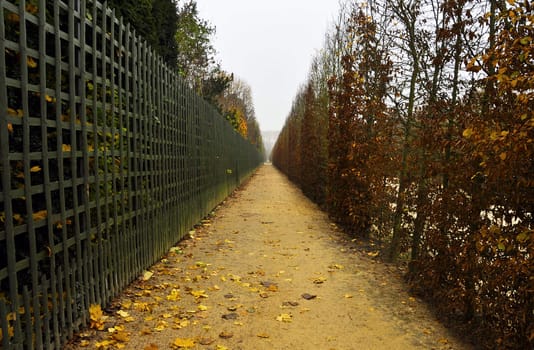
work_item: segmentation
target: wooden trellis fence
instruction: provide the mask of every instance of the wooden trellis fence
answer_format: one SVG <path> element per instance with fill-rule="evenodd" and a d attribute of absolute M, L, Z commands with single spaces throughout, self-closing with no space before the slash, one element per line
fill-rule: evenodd
<path fill-rule="evenodd" d="M 73 333 L 88 322 L 88 307 L 94 303 L 105 304 L 144 269 L 152 264 L 258 166 L 262 156 L 246 141 L 210 106 L 192 91 L 133 30 L 104 5 L 92 0 L 46 1 L 0 0 L 0 260 L 0 344 L 3 349 L 59 349 Z"/>

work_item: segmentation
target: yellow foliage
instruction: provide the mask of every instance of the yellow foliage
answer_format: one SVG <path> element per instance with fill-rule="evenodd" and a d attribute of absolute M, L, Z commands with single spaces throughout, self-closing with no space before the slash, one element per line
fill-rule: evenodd
<path fill-rule="evenodd" d="M 46 219 L 47 215 L 47 210 L 43 210 L 33 213 L 33 220 L 36 221 L 42 220 Z"/>
<path fill-rule="evenodd" d="M 172 344 L 172 347 L 176 349 L 187 348 L 192 348 L 195 346 L 195 342 L 193 339 L 187 338 L 176 338 Z"/>
<path fill-rule="evenodd" d="M 27 64 L 29 68 L 35 68 L 37 67 L 37 63 L 35 61 L 32 57 L 27 57 Z"/>
<path fill-rule="evenodd" d="M 104 330 L 104 324 L 108 317 L 104 315 L 100 305 L 96 304 L 92 304 L 89 309 L 90 319 L 90 328 L 96 329 L 99 330 Z"/>

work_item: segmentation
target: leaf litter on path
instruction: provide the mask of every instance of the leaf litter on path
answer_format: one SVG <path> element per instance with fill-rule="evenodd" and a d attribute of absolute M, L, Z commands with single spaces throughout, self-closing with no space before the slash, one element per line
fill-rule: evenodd
<path fill-rule="evenodd" d="M 289 348 L 341 349 L 362 343 L 362 349 L 385 348 L 421 349 L 469 349 L 456 341 L 419 303 L 414 302 L 397 276 L 381 266 L 376 258 L 365 254 L 341 254 L 340 250 L 353 251 L 339 242 L 348 241 L 334 224 L 270 166 L 260 169 L 261 177 L 253 178 L 245 190 L 240 190 L 211 217 L 189 232 L 190 239 L 181 242 L 156 264 L 145 271 L 105 312 L 95 306 L 90 314 L 91 332 L 65 350 L 98 346 L 102 349 L 124 348 L 149 350 L 168 349 L 220 349 Z M 265 223 L 250 218 L 245 222 L 239 213 L 250 212 L 252 205 Z M 421 330 L 421 323 L 433 330 L 429 335 Z M 403 313 L 408 305 L 414 310 L 409 313 Z M 292 208 L 285 216 L 285 208 Z M 264 224 L 276 221 L 276 225 Z"/>

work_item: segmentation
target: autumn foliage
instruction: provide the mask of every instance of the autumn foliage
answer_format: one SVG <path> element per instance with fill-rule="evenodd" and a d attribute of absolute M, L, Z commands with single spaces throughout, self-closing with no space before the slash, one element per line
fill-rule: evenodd
<path fill-rule="evenodd" d="M 308 81 L 297 95 L 292 109 L 273 151 L 273 162 L 352 235 L 377 240 L 383 244 L 383 255 L 386 260 L 407 262 L 409 267 L 407 277 L 416 293 L 433 302 L 439 315 L 464 327 L 486 348 L 531 348 L 534 344 L 534 165 L 534 17 L 531 3 L 510 0 L 505 3 L 460 1 L 390 2 L 346 6 L 332 33 L 327 34 L 324 49 L 313 62 Z"/>

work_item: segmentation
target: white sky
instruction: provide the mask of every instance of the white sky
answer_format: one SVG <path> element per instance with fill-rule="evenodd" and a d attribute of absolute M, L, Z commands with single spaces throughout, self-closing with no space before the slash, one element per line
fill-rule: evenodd
<path fill-rule="evenodd" d="M 291 104 L 299 86 L 305 83 L 312 58 L 318 50 L 322 48 L 325 34 L 338 12 L 339 6 L 338 0 L 196 0 L 200 18 L 207 20 L 216 28 L 213 44 L 218 53 L 217 59 L 225 71 L 233 73 L 251 86 L 257 119 L 262 130 L 280 130 L 291 108 Z"/>

